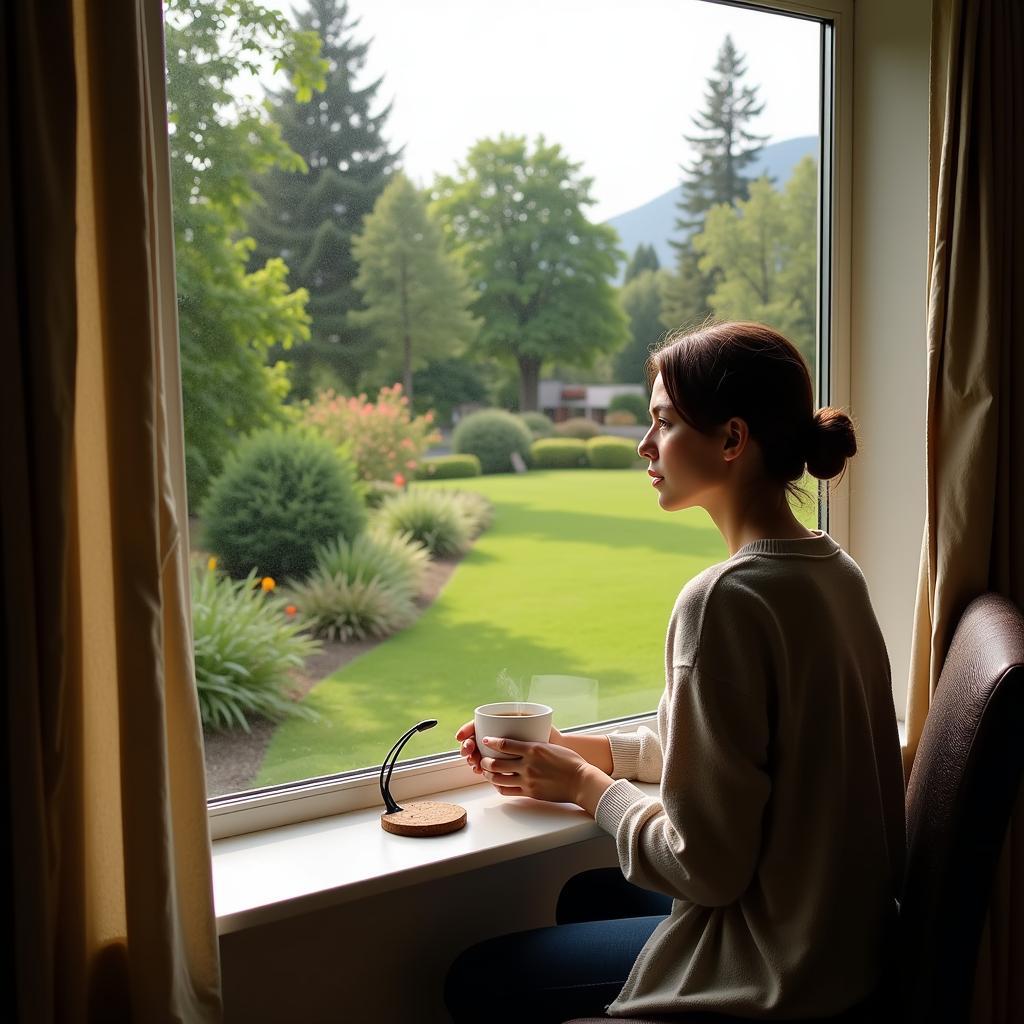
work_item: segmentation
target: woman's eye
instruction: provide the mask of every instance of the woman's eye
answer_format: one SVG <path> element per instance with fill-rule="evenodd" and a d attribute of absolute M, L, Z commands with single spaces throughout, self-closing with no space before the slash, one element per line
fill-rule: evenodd
<path fill-rule="evenodd" d="M 660 427 L 667 428 L 670 424 L 666 420 L 659 418 L 657 422 Z"/>

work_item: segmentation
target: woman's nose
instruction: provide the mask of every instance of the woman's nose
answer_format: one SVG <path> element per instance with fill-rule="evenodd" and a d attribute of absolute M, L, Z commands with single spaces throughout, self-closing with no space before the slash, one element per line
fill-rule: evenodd
<path fill-rule="evenodd" d="M 641 458 L 649 459 L 653 459 L 654 446 L 650 443 L 651 439 L 651 432 L 650 429 L 641 440 L 637 448 L 638 454 Z"/>

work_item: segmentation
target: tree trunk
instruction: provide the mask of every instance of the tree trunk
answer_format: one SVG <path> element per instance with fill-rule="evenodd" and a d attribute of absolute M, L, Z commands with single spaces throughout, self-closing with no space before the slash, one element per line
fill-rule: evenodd
<path fill-rule="evenodd" d="M 520 373 L 520 398 L 519 403 L 521 412 L 538 411 L 540 359 L 520 357 L 518 362 Z"/>

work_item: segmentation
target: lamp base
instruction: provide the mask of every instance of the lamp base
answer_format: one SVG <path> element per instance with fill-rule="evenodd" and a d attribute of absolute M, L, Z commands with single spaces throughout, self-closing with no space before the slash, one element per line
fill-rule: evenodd
<path fill-rule="evenodd" d="M 406 805 L 401 811 L 383 814 L 380 819 L 382 829 L 393 834 L 416 837 L 425 837 L 442 835 L 457 831 L 465 826 L 467 818 L 466 810 L 458 805 L 433 801 L 424 801 Z"/>

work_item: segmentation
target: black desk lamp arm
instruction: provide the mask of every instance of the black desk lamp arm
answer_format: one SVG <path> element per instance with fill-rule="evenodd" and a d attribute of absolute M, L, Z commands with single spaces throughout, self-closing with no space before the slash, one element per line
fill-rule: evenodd
<path fill-rule="evenodd" d="M 402 810 L 390 793 L 390 783 L 392 774 L 402 749 L 406 743 L 414 734 L 436 726 L 438 720 L 426 720 L 417 724 L 406 732 L 390 750 L 381 767 L 379 785 L 382 798 L 385 804 L 387 813 L 395 813 Z M 385 779 L 385 770 L 387 774 Z"/>

